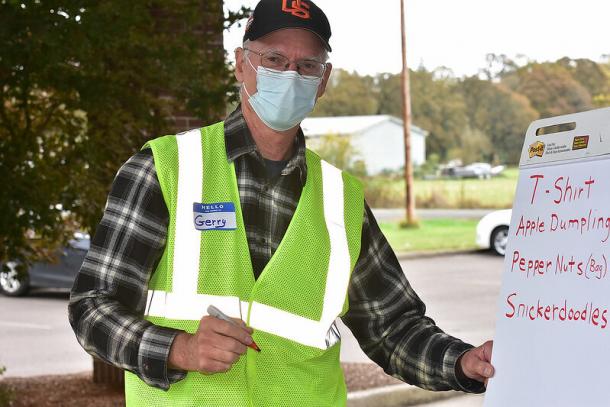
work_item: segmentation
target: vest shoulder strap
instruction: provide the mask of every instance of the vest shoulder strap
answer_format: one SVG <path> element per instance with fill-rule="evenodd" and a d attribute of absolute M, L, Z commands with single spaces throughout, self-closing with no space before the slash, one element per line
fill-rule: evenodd
<path fill-rule="evenodd" d="M 175 198 L 172 193 L 175 188 L 175 182 L 177 178 L 178 148 L 175 135 L 166 135 L 146 142 L 141 149 L 149 148 L 152 150 L 155 169 L 156 173 L 167 208 L 173 207 Z"/>
<path fill-rule="evenodd" d="M 198 142 L 201 135 L 223 134 L 223 130 L 224 122 L 219 122 L 199 129 L 195 129 L 173 135 L 167 135 L 156 138 L 145 143 L 141 149 L 151 148 L 153 155 L 156 172 L 161 188 L 166 205 L 170 208 L 175 204 L 176 191 L 178 179 L 178 166 L 179 160 L 178 137 L 196 137 Z"/>
<path fill-rule="evenodd" d="M 321 158 L 321 157 L 311 150 L 307 149 L 306 151 L 308 163 L 313 163 L 320 166 L 323 162 L 325 166 L 333 168 L 340 172 L 343 181 L 344 203 L 345 207 L 344 214 L 344 223 L 347 234 L 352 270 L 355 265 L 359 257 L 361 242 L 361 234 L 364 215 L 364 189 L 362 181 L 345 171 L 340 170 Z"/>

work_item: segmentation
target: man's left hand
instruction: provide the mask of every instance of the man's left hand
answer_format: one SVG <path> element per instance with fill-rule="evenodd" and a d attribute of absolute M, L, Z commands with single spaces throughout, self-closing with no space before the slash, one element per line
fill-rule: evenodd
<path fill-rule="evenodd" d="M 490 364 L 493 346 L 493 341 L 487 341 L 482 345 L 472 349 L 463 354 L 459 362 L 462 373 L 467 377 L 474 380 L 485 383 L 487 386 L 487 380 L 494 376 L 494 367 Z"/>

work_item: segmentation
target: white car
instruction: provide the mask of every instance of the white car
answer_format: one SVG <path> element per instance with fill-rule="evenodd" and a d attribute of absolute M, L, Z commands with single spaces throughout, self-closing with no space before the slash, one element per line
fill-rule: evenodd
<path fill-rule="evenodd" d="M 472 178 L 487 179 L 491 178 L 491 172 L 492 168 L 490 164 L 484 163 L 473 163 L 463 167 L 456 167 L 454 170 L 454 176 L 458 178 Z"/>
<path fill-rule="evenodd" d="M 503 256 L 505 255 L 512 212 L 511 208 L 506 210 L 500 210 L 492 212 L 483 217 L 479 222 L 476 229 L 476 244 L 483 249 L 489 249 L 498 254 Z"/>

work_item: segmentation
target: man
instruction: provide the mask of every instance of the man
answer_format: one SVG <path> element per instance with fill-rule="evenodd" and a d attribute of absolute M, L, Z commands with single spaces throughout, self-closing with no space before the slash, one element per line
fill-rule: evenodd
<path fill-rule="evenodd" d="M 120 169 L 113 184 L 105 212 L 71 293 L 69 319 L 81 345 L 90 353 L 126 370 L 127 405 L 197 405 L 316 406 L 345 404 L 346 390 L 339 363 L 340 338 L 334 321 L 341 316 L 369 357 L 393 376 L 428 389 L 484 392 L 483 382 L 493 374 L 490 341 L 476 349 L 442 332 L 425 314 L 425 307 L 410 286 L 364 199 L 360 182 L 326 163 L 306 149 L 300 124 L 323 94 L 333 66 L 327 60 L 331 30 L 325 15 L 312 1 L 261 0 L 247 24 L 243 47 L 236 50 L 236 78 L 241 84 L 241 105 L 220 124 L 150 141 Z M 206 314 L 210 304 L 234 318 L 231 323 Z"/>

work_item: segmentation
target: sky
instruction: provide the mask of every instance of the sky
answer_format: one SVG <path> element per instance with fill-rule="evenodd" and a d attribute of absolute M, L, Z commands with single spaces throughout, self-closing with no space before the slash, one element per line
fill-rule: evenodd
<path fill-rule="evenodd" d="M 602 61 L 604 55 L 610 54 L 610 0 L 461 0 L 405 0 L 406 11 L 408 64 L 412 69 L 422 65 L 431 70 L 443 66 L 451 69 L 456 76 L 474 75 L 486 66 L 485 56 L 489 53 L 504 54 L 513 59 L 525 61 L 520 55 L 536 61 L 553 61 L 565 56 Z M 316 0 L 316 4 L 324 10 L 330 21 L 333 34 L 330 43 L 333 48 L 330 59 L 334 67 L 365 74 L 374 74 L 383 72 L 398 73 L 402 68 L 400 25 L 400 0 L 350 0 Z M 232 60 L 233 49 L 241 45 L 244 27 L 235 27 L 225 33 L 225 46 Z M 258 0 L 225 0 L 225 9 L 237 10 L 243 5 L 254 8 Z"/>

